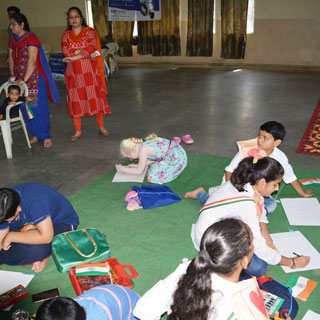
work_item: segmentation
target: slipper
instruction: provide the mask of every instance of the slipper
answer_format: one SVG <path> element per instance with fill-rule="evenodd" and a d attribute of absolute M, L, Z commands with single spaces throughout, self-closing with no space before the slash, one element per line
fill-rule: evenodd
<path fill-rule="evenodd" d="M 136 191 L 132 190 L 128 192 L 125 197 L 125 202 L 129 202 L 131 199 L 132 198 L 136 197 L 138 195 Z"/>
<path fill-rule="evenodd" d="M 187 135 L 182 136 L 182 141 L 187 144 L 193 144 L 194 142 L 194 141 L 191 136 L 190 134 L 185 134 Z"/>
<path fill-rule="evenodd" d="M 172 141 L 176 142 L 178 144 L 182 143 L 181 142 L 181 138 L 176 136 L 172 138 Z"/>
<path fill-rule="evenodd" d="M 128 211 L 134 211 L 142 208 L 142 207 L 139 203 L 139 202 L 141 203 L 137 197 L 136 198 L 132 198 L 128 203 L 127 208 Z"/>

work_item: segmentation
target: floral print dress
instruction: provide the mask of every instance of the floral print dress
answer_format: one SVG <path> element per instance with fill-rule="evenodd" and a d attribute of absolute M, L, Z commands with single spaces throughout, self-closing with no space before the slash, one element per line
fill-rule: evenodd
<path fill-rule="evenodd" d="M 185 151 L 180 145 L 173 141 L 163 138 L 158 137 L 155 141 L 147 141 L 143 142 L 143 145 L 149 146 L 154 148 L 154 153 L 148 156 L 148 160 L 155 161 L 151 164 L 147 173 L 147 177 L 149 182 L 157 184 L 162 184 L 167 183 L 173 180 L 178 177 L 185 168 L 187 164 L 187 156 Z"/>

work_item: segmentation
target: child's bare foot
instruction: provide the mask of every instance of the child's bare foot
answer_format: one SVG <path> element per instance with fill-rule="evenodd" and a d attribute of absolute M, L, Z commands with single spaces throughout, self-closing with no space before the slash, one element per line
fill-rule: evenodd
<path fill-rule="evenodd" d="M 41 261 L 37 261 L 32 264 L 32 271 L 36 273 L 42 272 L 45 267 L 49 258 L 46 258 Z"/>
<path fill-rule="evenodd" d="M 194 199 L 195 200 L 197 196 L 197 194 L 203 191 L 204 191 L 206 190 L 202 187 L 200 187 L 192 191 L 190 191 L 186 193 L 185 192 L 184 198 Z"/>

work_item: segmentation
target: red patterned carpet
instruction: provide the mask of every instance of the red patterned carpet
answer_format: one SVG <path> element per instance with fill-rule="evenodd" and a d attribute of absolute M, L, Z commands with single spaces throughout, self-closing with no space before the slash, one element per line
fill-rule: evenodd
<path fill-rule="evenodd" d="M 312 117 L 309 124 L 307 129 L 299 146 L 296 152 L 306 154 L 320 155 L 320 99 Z"/>

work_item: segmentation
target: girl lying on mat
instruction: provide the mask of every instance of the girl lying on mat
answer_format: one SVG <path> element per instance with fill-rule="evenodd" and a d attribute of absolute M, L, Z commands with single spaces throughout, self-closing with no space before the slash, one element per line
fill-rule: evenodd
<path fill-rule="evenodd" d="M 127 166 L 123 166 L 120 164 L 116 164 L 116 168 L 118 172 L 122 172 L 134 174 L 142 174 L 148 165 L 150 166 L 147 173 L 148 181 L 152 183 L 161 184 L 167 183 L 177 178 L 185 168 L 187 164 L 187 156 L 185 150 L 177 143 L 163 138 L 157 137 L 157 135 L 153 133 L 144 139 L 136 138 L 132 137 L 121 141 L 120 147 L 120 151 L 123 156 L 132 159 L 130 160 L 137 159 L 139 160 L 138 164 L 130 164 Z"/>
<path fill-rule="evenodd" d="M 71 204 L 64 196 L 48 186 L 37 183 L 27 183 L 8 188 L 0 188 L 0 264 L 19 265 L 32 264 L 32 270 L 35 272 L 41 272 L 45 267 L 48 259 L 51 253 L 51 242 L 54 236 L 60 233 L 76 229 L 79 222 L 78 216 Z"/>
<path fill-rule="evenodd" d="M 39 308 L 36 315 L 36 320 L 81 320 L 122 319 L 137 319 L 132 316 L 132 311 L 136 304 L 139 298 L 139 295 L 133 291 L 125 287 L 116 285 L 104 285 L 91 289 L 74 299 L 63 297 L 57 297 L 44 302 Z"/>
<path fill-rule="evenodd" d="M 134 316 L 142 320 L 153 320 L 160 319 L 163 313 L 168 313 L 168 320 L 214 320 L 269 320 L 255 277 L 250 279 L 239 282 L 239 277 L 242 270 L 247 268 L 253 254 L 253 235 L 248 225 L 238 219 L 230 218 L 215 223 L 206 230 L 201 241 L 200 252 L 192 261 L 182 262 L 177 269 L 166 278 L 160 281 L 140 298 L 133 312 Z M 297 304 L 293 297 L 291 311 L 294 318 L 297 312 Z M 290 298 L 285 305 L 291 304 Z M 288 316 L 284 315 L 286 319 L 292 319 Z"/>
<path fill-rule="evenodd" d="M 211 195 L 204 206 L 200 210 L 198 220 L 192 227 L 191 236 L 196 249 L 199 249 L 201 238 L 207 228 L 213 223 L 222 218 L 229 217 L 238 217 L 243 221 L 249 225 L 253 234 L 254 254 L 247 270 L 247 274 L 259 277 L 265 274 L 267 269 L 267 264 L 275 265 L 278 264 L 292 268 L 292 269 L 305 267 L 309 262 L 311 257 L 302 256 L 289 258 L 281 255 L 276 249 L 268 232 L 267 225 L 268 222 L 263 204 L 264 199 L 262 196 L 269 197 L 273 192 L 278 190 L 278 186 L 282 179 L 283 173 L 283 168 L 279 162 L 273 158 L 267 157 L 258 160 L 252 157 L 249 157 L 242 160 L 232 174 L 230 181 L 226 182 L 217 188 Z M 203 188 L 199 188 L 186 194 L 190 198 L 197 199 L 201 198 L 202 193 L 206 193 Z"/>

